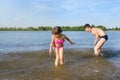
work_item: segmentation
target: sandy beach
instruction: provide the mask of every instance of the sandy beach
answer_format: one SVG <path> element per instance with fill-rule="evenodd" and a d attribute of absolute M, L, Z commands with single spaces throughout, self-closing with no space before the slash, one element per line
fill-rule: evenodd
<path fill-rule="evenodd" d="M 14 53 L 5 54 L 0 56 L 0 80 L 120 80 L 120 68 L 116 67 L 113 63 L 108 60 L 109 57 L 113 56 L 111 52 L 111 55 L 107 52 L 104 56 L 103 58 L 96 58 L 93 56 L 93 52 L 92 49 L 84 50 L 78 50 L 72 49 L 70 50 L 65 50 L 65 57 L 64 55 L 65 64 L 63 65 L 59 65 L 59 67 L 55 68 L 54 65 L 55 56 L 53 53 L 51 57 L 48 53 L 48 50 L 44 50 L 32 52 Z"/>

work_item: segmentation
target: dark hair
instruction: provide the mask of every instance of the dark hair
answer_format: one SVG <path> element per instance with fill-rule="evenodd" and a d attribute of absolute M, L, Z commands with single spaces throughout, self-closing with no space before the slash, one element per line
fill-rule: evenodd
<path fill-rule="evenodd" d="M 86 28 L 90 28 L 88 27 L 93 28 L 89 25 L 91 24 L 85 24 L 84 26 L 84 30 Z"/>
<path fill-rule="evenodd" d="M 55 26 L 52 31 L 52 34 L 57 35 L 61 33 L 62 32 L 61 27 L 57 26 Z"/>

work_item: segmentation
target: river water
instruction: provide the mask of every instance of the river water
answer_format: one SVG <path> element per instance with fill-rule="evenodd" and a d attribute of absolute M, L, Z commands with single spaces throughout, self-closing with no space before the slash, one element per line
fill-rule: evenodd
<path fill-rule="evenodd" d="M 51 40 L 51 31 L 0 31 L 0 55 L 8 53 L 23 52 L 39 51 L 45 49 L 49 49 L 49 45 Z M 74 43 L 75 41 L 75 44 L 73 45 L 71 45 L 66 41 L 64 45 L 66 49 L 79 49 L 84 50 L 89 49 L 93 49 L 93 46 L 94 36 L 90 33 L 83 31 L 63 31 L 63 35 L 64 34 L 70 38 Z M 108 34 L 109 38 L 107 42 L 103 45 L 103 50 L 109 52 L 112 57 L 108 59 L 113 62 L 117 65 L 120 65 L 120 35 L 120 31 L 107 31 L 106 33 Z"/>

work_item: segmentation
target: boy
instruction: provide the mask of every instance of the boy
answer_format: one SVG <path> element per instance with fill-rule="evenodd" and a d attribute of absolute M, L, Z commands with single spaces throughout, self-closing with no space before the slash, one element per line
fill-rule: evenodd
<path fill-rule="evenodd" d="M 85 24 L 84 28 L 86 32 L 90 32 L 95 36 L 94 45 L 94 50 L 95 56 L 99 56 L 97 57 L 102 56 L 101 52 L 101 48 L 106 41 L 108 40 L 108 36 L 106 34 L 103 30 L 98 28 L 94 28 L 88 24 Z"/>

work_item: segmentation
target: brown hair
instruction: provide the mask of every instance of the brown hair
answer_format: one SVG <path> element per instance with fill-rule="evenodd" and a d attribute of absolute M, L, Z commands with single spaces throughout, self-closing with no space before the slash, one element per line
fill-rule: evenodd
<path fill-rule="evenodd" d="M 52 32 L 53 35 L 57 35 L 61 33 L 62 32 L 61 27 L 57 26 L 55 26 L 52 31 Z"/>

